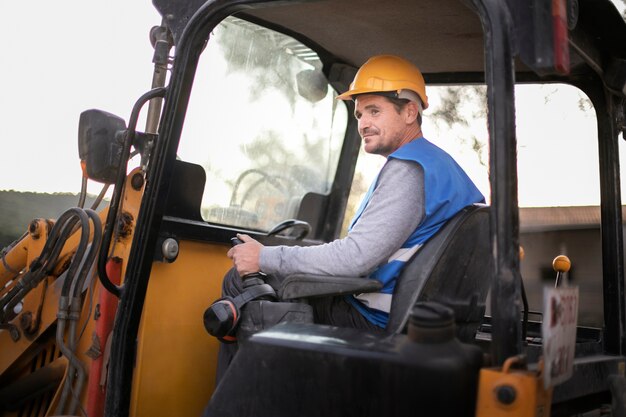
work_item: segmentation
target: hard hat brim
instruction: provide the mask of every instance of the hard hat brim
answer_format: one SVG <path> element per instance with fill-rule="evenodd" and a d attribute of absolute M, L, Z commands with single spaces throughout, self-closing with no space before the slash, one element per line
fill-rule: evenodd
<path fill-rule="evenodd" d="M 338 100 L 353 100 L 355 96 L 365 94 L 370 94 L 383 93 L 388 91 L 383 91 L 375 89 L 371 89 L 359 88 L 361 89 L 356 88 L 358 89 L 353 89 L 345 92 L 341 94 L 336 97 Z M 387 92 L 395 92 L 395 90 L 390 90 Z"/>

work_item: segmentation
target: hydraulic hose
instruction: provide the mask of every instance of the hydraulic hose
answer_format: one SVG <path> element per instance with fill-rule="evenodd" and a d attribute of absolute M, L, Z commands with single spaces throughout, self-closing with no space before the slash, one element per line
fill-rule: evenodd
<path fill-rule="evenodd" d="M 78 321 L 80 317 L 80 307 L 79 303 L 76 303 L 74 298 L 70 299 L 69 314 L 69 333 L 68 338 L 69 344 L 68 348 L 75 360 L 71 363 L 78 363 L 81 365 L 76 368 L 76 383 L 72 384 L 68 378 L 68 383 L 64 385 L 64 390 L 73 394 L 71 400 L 68 412 L 69 415 L 74 415 L 79 402 L 76 393 L 80 393 L 86 377 L 86 365 L 79 360 L 76 355 L 76 349 L 77 341 L 76 332 Z"/>
<path fill-rule="evenodd" d="M 89 241 L 89 218 L 85 211 L 77 208 L 74 208 L 69 210 L 76 216 L 80 222 L 81 236 L 79 244 L 73 260 L 68 271 L 67 276 L 71 279 L 66 279 L 63 284 L 62 291 L 62 296 L 66 296 L 69 294 L 72 282 L 81 264 L 76 260 L 81 260 L 85 254 Z M 71 223 L 72 227 L 75 223 L 70 220 L 68 223 L 68 229 L 70 224 Z"/>
<path fill-rule="evenodd" d="M 26 237 L 28 236 L 28 232 L 25 232 L 22 236 L 17 239 L 0 251 L 0 260 L 1 264 L 0 269 L 0 288 L 4 287 L 8 282 L 18 276 L 25 266 L 26 260 L 26 251 L 24 250 L 27 243 Z"/>
<path fill-rule="evenodd" d="M 101 221 L 97 213 L 90 209 L 85 209 L 86 214 L 92 222 L 94 233 L 92 239 L 92 243 L 87 255 L 85 262 L 80 265 L 81 267 L 79 272 L 77 285 L 74 286 L 73 297 L 78 297 L 82 290 L 84 283 L 92 265 L 99 251 L 99 247 L 102 236 L 102 226 Z M 86 235 L 89 235 L 89 227 L 86 230 Z"/>
<path fill-rule="evenodd" d="M 82 308 L 82 300 L 81 293 L 87 276 L 98 252 L 102 234 L 100 217 L 93 211 L 88 209 L 84 210 L 91 220 L 94 226 L 94 235 L 92 241 L 92 245 L 86 257 L 85 262 L 81 263 L 81 267 L 76 278 L 74 279 L 72 296 L 70 299 L 69 314 L 70 323 L 69 334 L 70 350 L 74 355 L 78 339 L 76 335 L 76 331 Z M 85 367 L 81 362 L 81 367 L 77 369 L 77 378 L 74 391 L 80 393 L 86 378 L 86 371 Z M 70 404 L 69 414 L 74 416 L 79 403 L 78 398 L 72 395 L 72 400 Z M 88 234 L 89 230 L 87 227 L 86 231 Z"/>
<path fill-rule="evenodd" d="M 98 215 L 92 210 L 85 210 L 78 208 L 71 208 L 61 215 L 52 229 L 39 257 L 31 263 L 30 269 L 0 301 L 0 324 L 4 324 L 7 311 L 12 311 L 17 304 L 34 288 L 53 271 L 58 261 L 59 256 L 67 240 L 74 231 L 77 224 L 81 230 L 81 235 L 78 246 L 71 263 L 62 286 L 58 315 L 57 336 L 57 343 L 59 348 L 69 361 L 67 382 L 64 386 L 61 400 L 59 404 L 62 410 L 67 400 L 67 396 L 73 384 L 74 372 L 77 373 L 77 390 L 81 390 L 85 379 L 86 371 L 74 353 L 76 346 L 76 328 L 82 306 L 80 295 L 87 275 L 99 250 L 102 233 L 102 227 Z M 63 338 L 68 317 L 69 321 L 69 329 L 68 346 L 64 344 Z M 87 253 L 90 237 L 90 220 L 93 225 L 94 232 L 91 246 Z M 71 415 L 76 410 L 77 402 L 74 398 L 71 404 Z"/>
<path fill-rule="evenodd" d="M 81 182 L 81 189 L 79 197 L 79 201 L 77 206 L 80 208 L 84 208 L 85 200 L 86 202 L 88 177 L 84 174 L 83 174 Z"/>
<path fill-rule="evenodd" d="M 56 340 L 59 349 L 68 359 L 68 376 L 57 407 L 57 414 L 62 414 L 70 392 L 80 392 L 86 378 L 86 369 L 75 354 L 77 339 L 77 327 L 82 307 L 82 290 L 89 272 L 93 265 L 100 248 L 102 236 L 102 225 L 98 214 L 90 209 L 83 209 L 75 207 L 67 210 L 60 216 L 51 231 L 39 257 L 31 263 L 30 268 L 7 294 L 0 301 L 0 324 L 5 324 L 6 311 L 12 311 L 17 304 L 34 288 L 44 279 L 51 274 L 58 262 L 59 256 L 68 238 L 79 229 L 81 234 L 77 248 L 63 282 L 59 304 Z M 74 414 L 79 404 L 77 397 L 73 396 L 69 409 L 69 414 Z M 89 248 L 90 234 L 90 224 L 93 225 L 93 236 Z M 68 332 L 68 342 L 63 341 L 66 328 Z M 76 372 L 76 382 L 74 385 L 74 376 Z"/>
<path fill-rule="evenodd" d="M 71 231 L 76 220 L 72 221 L 74 215 L 71 209 L 61 215 L 52 229 L 39 257 L 31 263 L 30 269 L 0 301 L 0 323 L 5 321 L 7 312 L 12 310 L 17 304 L 27 293 L 38 285 L 52 270 L 56 264 L 61 250 Z"/>
<path fill-rule="evenodd" d="M 96 199 L 93 203 L 91 207 L 92 210 L 98 209 L 97 208 L 104 198 L 105 195 L 109 188 L 110 184 L 105 184 Z"/>
<path fill-rule="evenodd" d="M 68 376 L 63 388 L 62 394 L 55 411 L 55 415 L 63 415 L 63 410 L 67 401 L 67 397 L 73 384 L 73 376 L 74 372 L 77 372 L 79 381 L 83 379 L 86 372 L 83 365 L 70 348 L 64 344 L 63 336 L 65 332 L 66 324 L 66 320 L 68 317 L 67 311 L 65 309 L 63 312 L 59 311 L 58 316 L 56 339 L 57 344 L 62 354 L 68 358 L 69 363 L 67 373 Z M 67 297 L 61 297 L 60 302 L 60 308 L 64 308 L 67 309 L 69 303 Z"/>
<path fill-rule="evenodd" d="M 57 405 L 56 414 L 62 414 L 70 394 L 80 392 L 86 378 L 86 369 L 75 353 L 77 341 L 76 331 L 82 307 L 82 300 L 81 293 L 87 276 L 99 250 L 101 239 L 101 223 L 97 214 L 92 210 L 75 210 L 74 214 L 81 220 L 81 241 L 62 287 L 59 305 L 57 331 L 56 339 L 59 350 L 69 359 L 68 375 L 62 390 L 61 396 Z M 94 232 L 91 245 L 85 257 L 86 245 L 81 245 L 89 240 L 89 219 L 92 223 Z M 73 416 L 79 404 L 77 396 L 73 394 L 68 413 Z M 67 345 L 63 338 L 67 326 L 68 332 Z M 76 381 L 74 384 L 74 373 L 76 373 Z"/>
<path fill-rule="evenodd" d="M 72 331 L 72 312 L 68 311 L 71 304 L 69 295 L 76 273 L 85 251 L 89 236 L 89 230 L 88 217 L 82 210 L 73 214 L 81 220 L 81 239 L 79 246 L 63 283 L 57 316 L 58 320 L 57 327 L 57 345 L 59 349 L 69 360 L 67 377 L 57 409 L 62 411 L 65 406 L 70 389 L 74 383 L 74 372 L 78 372 L 79 376 L 83 369 L 74 352 L 74 339 L 75 331 Z M 70 330 L 68 340 L 68 344 L 66 345 L 63 338 L 68 318 L 70 319 Z M 72 222 L 68 221 L 68 226 Z"/>

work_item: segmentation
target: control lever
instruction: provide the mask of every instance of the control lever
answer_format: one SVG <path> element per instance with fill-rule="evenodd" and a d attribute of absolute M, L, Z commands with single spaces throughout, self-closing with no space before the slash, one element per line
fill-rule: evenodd
<path fill-rule="evenodd" d="M 244 289 L 248 288 L 255 285 L 265 284 L 266 274 L 259 272 L 254 272 L 245 275 L 241 277 Z M 237 237 L 230 238 L 232 247 L 241 244 L 245 243 Z M 265 297 L 261 299 L 266 299 Z"/>
<path fill-rule="evenodd" d="M 567 256 L 563 255 L 558 255 L 560 256 L 555 257 L 552 264 L 553 268 L 556 273 L 555 288 L 559 287 L 563 278 L 563 274 L 569 271 L 571 267 L 571 261 Z"/>
<path fill-rule="evenodd" d="M 522 299 L 523 307 L 523 319 L 522 336 L 522 340 L 526 340 L 528 324 L 529 309 L 529 305 L 523 279 L 520 273 L 520 287 Z M 525 252 L 522 246 L 520 244 L 519 249 L 519 256 L 520 264 L 524 260 L 525 256 Z"/>
<path fill-rule="evenodd" d="M 225 343 L 232 343 L 237 341 L 237 330 L 240 319 L 242 315 L 242 309 L 248 302 L 256 300 L 278 300 L 275 291 L 270 285 L 265 283 L 266 275 L 260 272 L 256 272 L 242 276 L 243 291 L 235 297 L 225 296 L 215 301 L 205 310 L 203 318 L 205 328 L 208 333 Z M 233 246 L 244 243 L 239 238 L 235 237 L 230 239 Z"/>

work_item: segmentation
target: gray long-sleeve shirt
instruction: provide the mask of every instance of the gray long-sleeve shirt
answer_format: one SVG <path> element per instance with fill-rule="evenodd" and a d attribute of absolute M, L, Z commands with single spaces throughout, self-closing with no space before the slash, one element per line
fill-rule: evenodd
<path fill-rule="evenodd" d="M 366 208 L 355 225 L 345 238 L 321 245 L 305 247 L 295 246 L 267 246 L 262 248 L 260 255 L 260 268 L 264 273 L 286 276 L 297 273 L 318 274 L 337 276 L 366 276 L 379 266 L 387 261 L 402 245 L 425 217 L 424 177 L 422 166 L 412 161 L 389 159 L 381 170 L 376 187 Z"/>

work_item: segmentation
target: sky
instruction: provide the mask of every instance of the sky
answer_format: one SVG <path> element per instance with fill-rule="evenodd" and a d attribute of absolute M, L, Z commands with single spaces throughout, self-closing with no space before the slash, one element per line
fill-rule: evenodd
<path fill-rule="evenodd" d="M 153 51 L 149 41 L 149 29 L 160 23 L 160 17 L 149 0 L 122 1 L 66 0 L 62 2 L 46 2 L 41 0 L 35 3 L 8 1 L 0 1 L 0 14 L 5 18 L 0 28 L 0 35 L 5 38 L 0 77 L 4 81 L 0 101 L 0 141 L 4 148 L 0 155 L 0 190 L 55 192 L 79 192 L 81 179 L 77 142 L 78 119 L 81 112 L 93 108 L 102 109 L 128 120 L 131 108 L 136 99 L 150 88 L 153 66 L 151 62 Z M 541 190 L 535 185 L 543 180 L 542 169 L 559 168 L 556 159 L 534 160 L 525 149 L 537 129 L 550 132 L 550 137 L 571 137 L 554 121 L 538 115 L 523 115 L 518 115 L 518 136 L 520 140 L 520 159 L 526 158 L 538 168 L 532 180 L 520 180 L 520 205 L 539 205 L 559 183 Z M 488 191 L 486 171 L 474 162 L 467 168 L 482 190 Z M 558 205 L 581 204 L 595 204 L 596 197 L 573 199 L 578 193 L 575 186 Z M 433 136 L 442 137 L 441 146 L 463 159 L 452 142 L 446 143 L 444 139 L 450 134 L 427 126 L 433 131 Z M 561 125 L 569 126 L 580 133 L 582 129 L 575 120 L 561 120 Z M 89 192 L 97 195 L 102 185 L 90 182 Z M 577 166 L 576 152 L 567 157 L 567 163 Z M 598 168 L 584 166 L 597 174 Z M 587 153 L 576 147 L 579 156 Z M 557 142 L 553 155 L 559 155 Z M 590 175 L 581 174 L 581 181 Z M 484 125 L 477 130 L 486 130 Z"/>
<path fill-rule="evenodd" d="M 3 149 L 0 153 L 0 190 L 8 190 L 79 193 L 81 174 L 78 155 L 77 136 L 79 115 L 84 109 L 99 108 L 128 119 L 134 101 L 152 86 L 152 49 L 149 39 L 149 28 L 160 24 L 160 17 L 149 0 L 134 1 L 112 0 L 65 0 L 61 2 L 40 1 L 33 2 L 0 1 L 0 14 L 3 18 L 0 35 L 4 39 L 0 70 L 3 86 L 0 95 L 0 139 Z M 97 194 L 102 185 L 91 183 L 89 191 Z"/>

